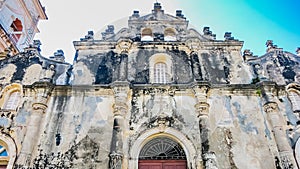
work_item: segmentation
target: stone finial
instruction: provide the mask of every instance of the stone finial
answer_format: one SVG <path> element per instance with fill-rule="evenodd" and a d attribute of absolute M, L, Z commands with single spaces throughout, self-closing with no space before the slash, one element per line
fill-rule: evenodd
<path fill-rule="evenodd" d="M 267 40 L 266 45 L 267 48 L 273 48 L 274 47 L 273 40 Z"/>
<path fill-rule="evenodd" d="M 105 40 L 112 36 L 113 34 L 114 36 L 114 25 L 108 25 L 106 30 L 104 30 L 106 31 L 101 33 L 102 35 L 102 39 Z"/>
<path fill-rule="evenodd" d="M 297 56 L 300 56 L 300 48 L 299 46 L 296 50 Z"/>
<path fill-rule="evenodd" d="M 154 10 L 157 11 L 161 10 L 162 8 L 161 4 L 157 2 L 155 3 L 154 4 Z"/>
<path fill-rule="evenodd" d="M 233 33 L 229 32 L 225 32 L 224 36 L 225 40 L 228 40 L 226 41 L 230 40 L 234 40 L 234 36 L 233 38 L 231 34 Z"/>
<path fill-rule="evenodd" d="M 88 34 L 84 36 L 86 37 L 79 39 L 82 41 L 94 40 L 94 32 L 92 31 L 88 31 Z"/>
<path fill-rule="evenodd" d="M 250 49 L 245 49 L 243 53 L 245 55 L 249 56 L 253 56 L 253 52 L 250 51 Z"/>
<path fill-rule="evenodd" d="M 29 44 L 29 46 L 24 48 L 25 53 L 26 51 L 29 52 L 37 51 L 40 52 L 41 51 L 40 47 L 42 44 L 40 40 L 33 40 L 33 43 Z"/>
<path fill-rule="evenodd" d="M 41 51 L 40 47 L 42 44 L 40 40 L 33 40 L 33 47 L 38 48 L 36 49 L 40 52 Z"/>
<path fill-rule="evenodd" d="M 176 10 L 176 15 L 177 17 L 181 17 L 182 15 L 182 10 Z"/>
<path fill-rule="evenodd" d="M 281 51 L 282 51 L 282 48 L 278 48 L 278 46 L 276 45 L 274 45 L 273 40 L 267 40 L 266 44 L 267 50 L 265 51 L 270 52 L 274 50 Z"/>
<path fill-rule="evenodd" d="M 87 39 L 93 39 L 94 38 L 93 35 L 94 37 L 94 32 L 92 31 L 88 31 L 88 34 L 84 37 Z"/>
<path fill-rule="evenodd" d="M 140 17 L 139 12 L 140 11 L 135 11 L 137 10 L 133 11 L 132 17 L 138 17 L 136 18 Z"/>
<path fill-rule="evenodd" d="M 64 54 L 63 50 L 60 49 L 58 50 L 55 52 L 54 51 L 54 56 L 64 56 Z"/>
<path fill-rule="evenodd" d="M 182 10 L 176 10 L 176 16 L 182 18 L 186 19 L 185 18 L 183 14 L 182 15 Z"/>
<path fill-rule="evenodd" d="M 58 50 L 55 52 L 54 51 L 54 56 L 48 57 L 51 59 L 56 61 L 65 62 L 65 58 L 63 50 L 60 49 Z"/>
<path fill-rule="evenodd" d="M 203 29 L 203 33 L 204 35 L 212 37 L 214 40 L 216 38 L 216 34 L 212 34 L 212 31 L 210 31 L 210 27 L 204 27 Z"/>
<path fill-rule="evenodd" d="M 210 31 L 210 27 L 204 27 L 203 30 L 204 35 L 212 35 L 212 31 Z"/>
<path fill-rule="evenodd" d="M 254 53 L 249 50 L 251 49 L 245 49 L 243 53 L 243 58 L 244 60 L 248 60 L 250 58 L 254 57 L 253 54 Z"/>
<path fill-rule="evenodd" d="M 153 8 L 152 13 L 155 13 L 162 12 L 163 14 L 164 10 L 162 10 L 162 7 L 160 3 L 156 2 L 155 4 L 154 2 L 154 10 Z"/>

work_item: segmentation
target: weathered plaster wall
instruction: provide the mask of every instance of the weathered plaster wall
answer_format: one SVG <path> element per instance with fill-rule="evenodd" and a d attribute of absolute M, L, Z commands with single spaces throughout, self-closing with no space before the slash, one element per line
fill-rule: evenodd
<path fill-rule="evenodd" d="M 209 98 L 209 104 L 214 105 L 210 109 L 210 123 L 211 127 L 210 146 L 215 153 L 218 160 L 219 169 L 220 168 L 275 168 L 275 156 L 274 152 L 277 152 L 275 141 L 272 135 L 272 130 L 269 125 L 265 114 L 261 108 L 261 99 L 255 95 L 245 96 L 224 95 L 217 91 L 213 91 Z"/>

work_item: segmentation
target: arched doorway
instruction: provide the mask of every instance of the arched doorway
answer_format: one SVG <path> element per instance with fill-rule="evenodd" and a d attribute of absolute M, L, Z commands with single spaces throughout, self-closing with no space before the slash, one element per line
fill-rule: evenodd
<path fill-rule="evenodd" d="M 186 155 L 181 145 L 172 139 L 165 136 L 160 136 L 151 140 L 144 145 L 140 152 L 139 157 L 139 169 L 186 169 L 187 167 L 187 162 Z"/>
<path fill-rule="evenodd" d="M 11 137 L 4 133 L 0 133 L 0 169 L 12 169 L 16 158 L 17 150 L 14 140 Z"/>

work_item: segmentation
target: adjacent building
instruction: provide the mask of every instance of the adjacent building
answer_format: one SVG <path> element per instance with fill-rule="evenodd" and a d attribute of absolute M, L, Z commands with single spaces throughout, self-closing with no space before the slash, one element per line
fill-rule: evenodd
<path fill-rule="evenodd" d="M 17 54 L 19 52 L 23 51 L 23 48 L 28 47 L 32 43 L 34 35 L 39 32 L 37 27 L 39 20 L 47 19 L 44 8 L 42 6 L 39 0 L 0 0 L 0 55 L 0 59 Z"/>
<path fill-rule="evenodd" d="M 243 42 L 234 38 L 230 32 L 226 32 L 223 40 L 217 40 L 209 27 L 203 27 L 203 33 L 189 27 L 188 21 L 180 9 L 173 15 L 165 13 L 160 3 L 156 3 L 150 14 L 142 16 L 135 10 L 128 20 L 128 26 L 116 32 L 112 24 L 98 38 L 91 30 L 84 38 L 74 42 L 76 53 L 73 65 L 64 62 L 63 52 L 58 50 L 50 60 L 40 55 L 38 41 L 18 54 L 0 61 L 0 128 L 1 162 L 2 168 L 37 168 L 152 169 L 259 169 L 299 169 L 300 159 L 299 127 L 300 97 L 300 56 L 287 52 L 268 41 L 266 53 L 262 57 L 254 56 L 249 49 L 242 52 Z"/>

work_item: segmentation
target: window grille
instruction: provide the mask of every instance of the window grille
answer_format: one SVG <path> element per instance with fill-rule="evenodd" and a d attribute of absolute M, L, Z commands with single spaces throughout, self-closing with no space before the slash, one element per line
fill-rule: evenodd
<path fill-rule="evenodd" d="M 145 144 L 140 153 L 139 158 L 141 160 L 186 160 L 186 156 L 184 151 L 183 149 L 178 143 L 171 139 L 166 137 L 159 137 L 152 140 Z"/>
<path fill-rule="evenodd" d="M 163 84 L 168 83 L 167 65 L 165 63 L 159 62 L 160 63 L 156 63 L 154 66 L 154 83 L 161 83 Z"/>
<path fill-rule="evenodd" d="M 16 92 L 11 93 L 5 104 L 4 109 L 7 110 L 15 110 L 17 108 L 20 98 L 20 92 L 18 91 L 14 91 Z"/>

